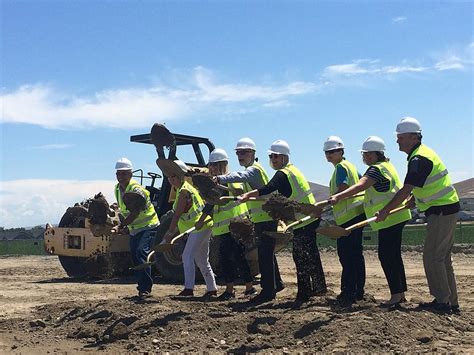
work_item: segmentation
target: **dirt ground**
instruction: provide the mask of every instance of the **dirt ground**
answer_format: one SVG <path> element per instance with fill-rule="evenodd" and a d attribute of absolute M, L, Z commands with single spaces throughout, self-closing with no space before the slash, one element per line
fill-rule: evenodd
<path fill-rule="evenodd" d="M 388 289 L 375 251 L 366 251 L 367 274 L 366 299 L 349 308 L 342 308 L 334 301 L 339 289 L 340 266 L 335 251 L 323 251 L 322 260 L 330 291 L 327 295 L 314 298 L 300 308 L 294 308 L 292 302 L 296 294 L 296 284 L 294 265 L 289 253 L 279 253 L 278 258 L 286 287 L 277 297 L 275 301 L 252 307 L 243 295 L 243 286 L 237 286 L 238 296 L 236 300 L 225 302 L 205 302 L 198 297 L 190 299 L 178 299 L 174 297 L 181 289 L 181 285 L 155 284 L 152 297 L 141 302 L 134 298 L 135 285 L 132 279 L 88 282 L 79 282 L 67 278 L 55 256 L 0 257 L 0 353 L 66 353 L 89 352 L 123 353 L 186 352 L 276 352 L 285 353 L 317 351 L 322 352 L 431 352 L 474 353 L 473 254 L 457 253 L 453 256 L 458 283 L 461 315 L 443 315 L 416 309 L 417 302 L 430 299 L 423 271 L 421 253 L 412 251 L 404 253 L 408 284 L 408 301 L 402 308 L 388 310 L 378 305 L 388 297 Z M 197 285 L 196 294 L 201 296 L 205 290 L 203 285 Z"/>

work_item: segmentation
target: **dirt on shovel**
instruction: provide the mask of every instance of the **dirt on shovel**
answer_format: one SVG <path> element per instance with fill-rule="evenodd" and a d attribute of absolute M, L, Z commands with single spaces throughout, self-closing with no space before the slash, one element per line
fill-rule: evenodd
<path fill-rule="evenodd" d="M 229 229 L 231 234 L 236 240 L 240 242 L 246 247 L 250 247 L 254 244 L 255 236 L 254 224 L 247 218 L 235 217 L 230 220 Z"/>
<path fill-rule="evenodd" d="M 285 222 L 293 221 L 297 220 L 296 215 L 300 210 L 299 203 L 295 201 L 291 200 L 280 194 L 276 193 L 271 196 L 262 206 L 263 210 L 267 212 L 274 220 L 281 220 Z"/>

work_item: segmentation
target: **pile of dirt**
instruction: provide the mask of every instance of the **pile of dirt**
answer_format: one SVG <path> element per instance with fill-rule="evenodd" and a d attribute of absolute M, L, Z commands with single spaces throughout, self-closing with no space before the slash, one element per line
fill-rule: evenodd
<path fill-rule="evenodd" d="M 469 339 L 458 335 L 472 332 L 472 321 L 463 317 L 453 317 L 418 311 L 411 305 L 392 310 L 380 308 L 374 298 L 369 296 L 351 308 L 341 308 L 333 296 L 316 297 L 301 308 L 294 308 L 291 301 L 278 301 L 257 306 L 245 301 L 225 302 L 206 302 L 197 297 L 189 299 L 151 298 L 140 302 L 132 298 L 106 301 L 69 303 L 39 307 L 33 318 L 17 322 L 13 327 L 0 320 L 0 327 L 24 331 L 28 335 L 17 342 L 18 351 L 33 340 L 45 344 L 63 340 L 72 340 L 82 345 L 82 349 L 137 352 L 164 351 L 195 352 L 199 351 L 241 353 L 274 350 L 285 352 L 321 351 L 326 352 L 364 352 L 369 349 L 373 352 L 447 352 L 456 345 L 460 346 Z"/>
<path fill-rule="evenodd" d="M 281 220 L 286 223 L 292 221 L 296 221 L 296 215 L 300 210 L 299 203 L 293 200 L 291 200 L 280 194 L 276 193 L 277 194 L 272 194 L 270 198 L 263 204 L 262 208 L 275 220 Z"/>
<path fill-rule="evenodd" d="M 255 244 L 255 235 L 254 224 L 247 218 L 235 217 L 230 220 L 229 227 L 230 232 L 233 237 L 238 241 L 248 248 Z"/>

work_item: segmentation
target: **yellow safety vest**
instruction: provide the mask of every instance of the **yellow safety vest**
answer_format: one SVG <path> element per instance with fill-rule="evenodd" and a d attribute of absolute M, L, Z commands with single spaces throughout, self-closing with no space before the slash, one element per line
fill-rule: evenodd
<path fill-rule="evenodd" d="M 373 186 L 372 186 L 365 191 L 364 202 L 364 208 L 368 218 L 373 217 L 375 213 L 382 209 L 390 202 L 402 185 L 397 172 L 392 163 L 388 162 L 380 162 L 373 165 L 372 166 L 378 169 L 385 178 L 389 180 L 390 184 L 389 192 L 377 192 Z M 385 221 L 374 223 L 376 222 L 370 223 L 371 228 L 376 231 L 382 229 L 388 228 L 389 227 L 411 219 L 411 212 L 407 209 L 403 210 L 388 216 Z"/>
<path fill-rule="evenodd" d="M 434 151 L 425 145 L 421 145 L 413 151 L 409 158 L 410 161 L 416 155 L 422 156 L 428 159 L 433 163 L 433 167 L 424 184 L 423 187 L 416 187 L 412 190 L 415 197 L 417 207 L 422 211 L 426 211 L 429 207 L 447 205 L 455 203 L 459 201 L 458 195 L 452 183 L 445 165 Z"/>
<path fill-rule="evenodd" d="M 364 210 L 363 204 L 364 196 L 359 197 L 346 199 L 337 203 L 333 206 L 333 213 L 335 220 L 338 225 L 341 225 L 362 214 Z M 336 176 L 337 168 L 340 166 L 346 170 L 348 178 L 348 186 L 355 185 L 359 180 L 358 172 L 355 166 L 351 163 L 344 159 L 339 163 L 335 167 L 332 177 L 330 181 L 330 194 L 333 195 L 337 193 Z"/>
<path fill-rule="evenodd" d="M 262 206 L 265 203 L 262 201 L 248 201 L 247 204 L 249 214 L 252 222 L 256 223 L 268 221 L 272 221 L 273 220 L 267 212 L 263 211 Z M 263 167 L 258 162 L 254 162 L 251 166 L 259 170 L 260 174 L 262 178 L 263 185 L 267 184 L 269 180 L 268 176 L 265 171 Z M 253 190 L 249 183 L 245 182 L 243 185 L 244 189 L 244 192 L 248 192 Z"/>
<path fill-rule="evenodd" d="M 178 221 L 178 229 L 180 233 L 182 233 L 190 228 L 194 227 L 195 223 L 200 219 L 205 204 L 202 198 L 199 193 L 191 184 L 186 181 L 185 180 L 183 184 L 177 191 L 175 200 L 173 204 L 173 209 L 176 210 L 177 201 L 178 201 L 180 194 L 186 191 L 191 195 L 192 205 L 187 212 L 183 213 L 180 217 Z M 206 223 L 203 226 L 201 230 L 206 230 L 212 227 L 212 219 L 208 218 Z"/>
<path fill-rule="evenodd" d="M 131 179 L 129 183 L 124 192 L 125 193 L 131 192 L 135 192 L 145 197 L 146 201 L 146 205 L 144 210 L 140 211 L 140 213 L 134 221 L 128 225 L 128 229 L 132 235 L 134 231 L 151 226 L 158 225 L 159 221 L 158 217 L 152 204 L 149 197 L 149 192 L 137 182 L 135 180 Z M 115 187 L 115 196 L 120 209 L 125 218 L 131 213 L 128 211 L 122 199 L 122 195 L 121 193 L 119 184 L 117 183 Z"/>
<path fill-rule="evenodd" d="M 238 201 L 231 201 L 223 205 L 215 205 L 213 212 L 213 223 L 212 232 L 213 236 L 218 236 L 229 232 L 229 228 L 230 220 L 235 217 L 243 217 L 248 216 L 248 212 L 247 205 Z M 237 190 L 242 188 L 241 184 L 235 183 L 227 184 L 227 186 Z"/>
<path fill-rule="evenodd" d="M 316 200 L 311 190 L 308 182 L 302 173 L 292 164 L 288 163 L 285 167 L 279 170 L 283 172 L 287 177 L 289 181 L 292 191 L 289 197 L 290 200 L 294 200 L 298 202 L 303 203 L 315 204 Z M 309 219 L 309 220 L 294 227 L 294 230 L 299 229 L 315 221 L 317 219 Z M 306 216 L 302 214 L 296 214 L 296 219 L 298 220 Z"/>

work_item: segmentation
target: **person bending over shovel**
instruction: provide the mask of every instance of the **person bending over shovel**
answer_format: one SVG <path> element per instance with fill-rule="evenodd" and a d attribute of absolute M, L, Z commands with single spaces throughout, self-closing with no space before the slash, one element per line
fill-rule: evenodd
<path fill-rule="evenodd" d="M 296 267 L 298 289 L 295 302 L 296 307 L 307 301 L 314 295 L 321 295 L 327 292 L 326 282 L 322 266 L 318 247 L 316 241 L 316 228 L 318 227 L 320 220 L 311 219 L 300 224 L 294 228 L 293 249 L 293 257 Z M 248 201 L 250 197 L 256 197 L 266 195 L 276 191 L 288 198 L 298 202 L 314 204 L 316 201 L 310 189 L 308 182 L 304 176 L 294 165 L 289 162 L 290 148 L 287 142 L 281 140 L 277 140 L 270 146 L 269 154 L 270 164 L 273 169 L 277 171 L 270 181 L 261 188 L 245 193 L 239 197 L 240 201 L 244 202 Z M 302 218 L 304 215 L 298 215 L 297 218 Z"/>
<path fill-rule="evenodd" d="M 178 233 L 182 233 L 194 227 L 196 222 L 200 219 L 204 202 L 197 190 L 189 183 L 185 179 L 185 175 L 188 170 L 187 166 L 180 160 L 157 159 L 157 164 L 169 181 L 172 186 L 177 189 L 176 198 L 173 205 L 174 214 L 169 228 L 164 237 L 164 242 L 170 242 L 173 237 Z M 194 296 L 195 276 L 195 262 L 204 277 L 207 289 L 204 297 L 217 296 L 217 288 L 213 271 L 209 261 L 209 243 L 211 234 L 212 220 L 209 218 L 203 223 L 201 227 L 189 233 L 182 256 L 184 272 L 184 288 L 177 296 Z"/>
<path fill-rule="evenodd" d="M 154 230 L 159 224 L 159 219 L 150 200 L 149 192 L 134 180 L 132 178 L 132 163 L 126 158 L 120 158 L 115 165 L 117 183 L 114 190 L 116 199 L 122 214 L 125 218 L 118 227 L 118 232 L 122 234 L 130 234 L 130 249 L 134 265 L 144 264 L 149 254 L 154 243 L 155 234 Z M 147 296 L 151 293 L 153 282 L 151 274 L 151 266 L 134 272 L 137 282 L 138 297 L 143 298 Z M 127 196 L 138 197 L 144 203 L 133 205 L 127 202 Z"/>
<path fill-rule="evenodd" d="M 255 233 L 257 240 L 258 260 L 259 268 L 261 275 L 261 292 L 255 297 L 251 301 L 255 303 L 266 302 L 274 299 L 277 292 L 282 291 L 284 287 L 280 274 L 276 257 L 274 252 L 275 246 L 275 239 L 265 234 L 265 232 L 276 232 L 277 228 L 277 221 L 274 221 L 266 212 L 262 210 L 263 201 L 248 201 L 247 204 L 252 223 L 254 223 Z M 235 183 L 243 183 L 244 191 L 248 192 L 261 187 L 268 183 L 269 179 L 262 165 L 257 162 L 256 153 L 256 146 L 253 140 L 249 138 L 242 138 L 237 143 L 235 150 L 240 165 L 246 168 L 244 171 L 234 172 L 218 175 L 215 180 L 220 184 Z"/>
<path fill-rule="evenodd" d="M 380 138 L 375 136 L 371 136 L 363 143 L 361 151 L 364 163 L 369 166 L 363 177 L 355 184 L 345 190 L 330 197 L 331 203 L 335 204 L 343 198 L 354 195 L 361 191 L 365 191 L 364 200 L 364 209 L 368 218 L 372 217 L 390 201 L 402 185 L 396 170 L 384 153 L 385 147 L 384 141 Z M 407 221 L 411 219 L 410 209 L 404 209 L 396 213 L 392 214 L 383 222 L 370 223 L 372 230 L 378 231 L 378 256 L 389 286 L 391 296 L 389 300 L 381 305 L 385 307 L 394 307 L 405 301 L 405 292 L 407 288 L 405 272 L 401 251 L 402 231 Z"/>
<path fill-rule="evenodd" d="M 244 295 L 251 295 L 257 293 L 252 283 L 253 279 L 247 259 L 245 257 L 245 247 L 232 236 L 229 229 L 229 223 L 235 217 L 246 217 L 248 212 L 246 204 L 241 204 L 237 201 L 231 201 L 213 205 L 208 202 L 204 208 L 202 216 L 196 225 L 197 229 L 201 226 L 206 217 L 212 214 L 213 221 L 212 234 L 214 238 L 219 238 L 219 258 L 221 263 L 226 284 L 226 289 L 217 299 L 221 301 L 235 298 L 234 283 L 237 278 L 237 269 L 246 285 Z M 210 153 L 209 160 L 209 171 L 211 175 L 216 176 L 220 174 L 224 174 L 228 172 L 228 154 L 222 149 L 217 148 Z M 239 190 L 241 192 L 241 185 L 235 183 L 226 185 L 231 191 Z"/>

